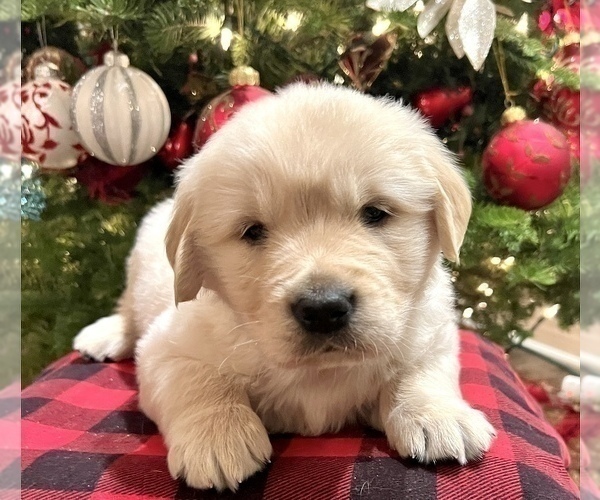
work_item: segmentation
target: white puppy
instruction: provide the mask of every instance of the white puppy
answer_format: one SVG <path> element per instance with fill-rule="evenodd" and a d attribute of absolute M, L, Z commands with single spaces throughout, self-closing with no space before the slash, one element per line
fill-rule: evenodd
<path fill-rule="evenodd" d="M 238 483 L 261 469 L 272 453 L 268 432 L 293 432 L 312 436 L 341 429 L 346 423 L 361 422 L 383 431 L 398 454 L 425 462 L 454 458 L 461 463 L 480 457 L 489 447 L 495 432 L 482 413 L 471 408 L 462 398 L 459 387 L 458 342 L 451 285 L 439 252 L 456 261 L 471 211 L 470 194 L 450 154 L 416 113 L 390 100 L 376 99 L 341 87 L 297 85 L 244 107 L 181 170 L 174 199 L 161 203 L 144 220 L 128 263 L 128 283 L 116 313 L 89 326 L 75 338 L 74 347 L 95 359 L 132 357 L 136 343 L 141 409 L 158 424 L 167 444 L 169 470 L 195 488 L 237 489 Z"/>

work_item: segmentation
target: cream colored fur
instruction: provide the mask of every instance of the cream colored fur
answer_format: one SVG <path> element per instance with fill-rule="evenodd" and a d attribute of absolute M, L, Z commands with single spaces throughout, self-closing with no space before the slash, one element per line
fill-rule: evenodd
<path fill-rule="evenodd" d="M 156 422 L 167 443 L 169 471 L 196 488 L 232 489 L 264 466 L 272 452 L 267 432 L 295 432 L 310 436 L 338 430 L 348 423 L 361 421 L 385 432 L 390 443 L 401 455 L 426 462 L 452 458 L 462 463 L 480 457 L 489 447 L 495 432 L 482 413 L 469 407 L 459 392 L 458 342 L 450 281 L 441 263 L 440 250 L 451 260 L 457 259 L 471 209 L 470 195 L 449 153 L 416 113 L 399 104 L 337 87 L 296 85 L 243 108 L 202 150 L 182 167 L 174 200 L 162 202 L 145 218 L 128 262 L 128 282 L 116 314 L 84 329 L 75 340 L 75 348 L 93 357 L 120 359 L 133 355 L 135 342 L 141 409 Z M 352 287 L 358 300 L 345 344 L 333 337 L 311 344 L 290 313 L 290 301 L 311 280 L 334 280 Z M 369 227 L 359 218 L 362 207 L 375 205 L 393 215 L 380 226 Z M 253 246 L 241 238 L 245 227 L 259 221 L 269 230 L 263 243 Z"/>

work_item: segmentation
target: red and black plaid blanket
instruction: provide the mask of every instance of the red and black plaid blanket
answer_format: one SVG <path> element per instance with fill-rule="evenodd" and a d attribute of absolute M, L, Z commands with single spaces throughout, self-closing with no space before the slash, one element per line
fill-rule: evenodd
<path fill-rule="evenodd" d="M 310 438 L 288 435 L 273 435 L 274 458 L 266 469 L 242 484 L 237 494 L 192 490 L 169 476 L 165 458 L 166 450 L 154 424 L 138 411 L 135 370 L 133 362 L 109 363 L 90 363 L 73 353 L 49 367 L 38 380 L 22 392 L 22 498 L 40 500 L 95 499 L 203 499 L 216 498 L 313 500 L 358 499 L 430 499 L 509 500 L 526 499 L 563 500 L 579 498 L 578 491 L 565 470 L 568 455 L 565 446 L 551 426 L 544 421 L 537 403 L 530 397 L 505 360 L 502 350 L 472 333 L 462 332 L 461 337 L 461 385 L 464 396 L 472 405 L 486 413 L 498 431 L 498 437 L 482 461 L 461 467 L 453 463 L 425 466 L 400 458 L 388 447 L 384 435 L 365 428 L 348 429 L 339 434 Z"/>

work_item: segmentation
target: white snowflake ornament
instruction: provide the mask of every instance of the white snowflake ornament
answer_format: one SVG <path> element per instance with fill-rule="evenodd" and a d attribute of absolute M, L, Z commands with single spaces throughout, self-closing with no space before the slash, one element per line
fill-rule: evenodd
<path fill-rule="evenodd" d="M 426 38 L 447 14 L 445 29 L 450 44 L 454 52 L 459 59 L 466 55 L 475 70 L 480 70 L 488 54 L 492 44 L 496 23 L 496 11 L 495 6 L 491 0 L 429 0 L 417 20 L 417 30 L 421 38 Z M 366 6 L 377 11 L 404 11 L 415 4 L 418 0 L 367 0 Z"/>

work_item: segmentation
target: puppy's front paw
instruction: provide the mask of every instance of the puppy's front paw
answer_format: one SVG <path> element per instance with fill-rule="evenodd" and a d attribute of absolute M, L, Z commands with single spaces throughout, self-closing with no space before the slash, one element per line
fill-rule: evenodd
<path fill-rule="evenodd" d="M 98 320 L 94 323 L 81 330 L 74 339 L 73 344 L 74 349 L 91 358 L 98 361 L 102 361 L 109 359 L 116 361 L 133 357 L 135 342 L 135 337 L 126 332 L 123 316 L 116 314 Z"/>
<path fill-rule="evenodd" d="M 481 412 L 472 408 L 465 402 L 461 400 L 446 403 L 428 404 L 410 411 L 398 408 L 392 411 L 385 425 L 386 434 L 392 447 L 396 449 L 401 456 L 414 458 L 422 462 L 434 462 L 446 459 L 456 459 L 461 464 L 480 458 L 489 448 L 496 434 L 494 429 Z"/>
<path fill-rule="evenodd" d="M 200 489 L 215 488 L 220 491 L 228 488 L 235 491 L 241 482 L 263 468 L 264 464 L 269 461 L 272 452 L 272 448 L 267 432 L 259 418 L 250 408 L 242 405 L 215 408 L 198 416 L 198 421 L 186 427 L 183 432 L 173 432 L 169 440 L 168 461 L 169 471 L 174 478 L 183 478 L 189 486 Z"/>

